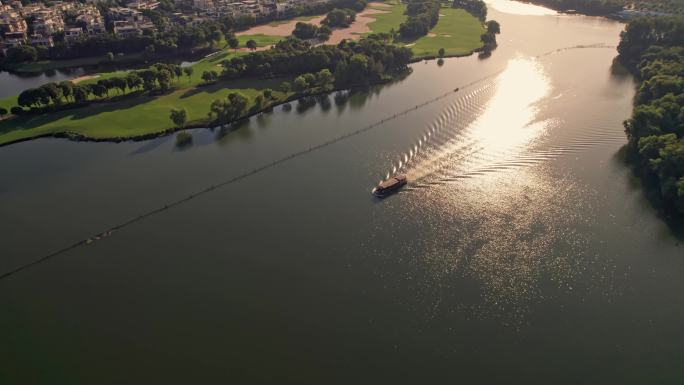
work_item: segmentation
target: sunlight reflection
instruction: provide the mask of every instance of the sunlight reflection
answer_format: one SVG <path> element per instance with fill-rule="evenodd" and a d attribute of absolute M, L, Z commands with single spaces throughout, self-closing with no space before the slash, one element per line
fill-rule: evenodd
<path fill-rule="evenodd" d="M 534 104 L 546 96 L 550 91 L 549 81 L 544 74 L 543 69 L 538 63 L 528 59 L 517 59 L 509 62 L 508 67 L 499 77 L 497 91 L 484 112 L 473 124 L 473 135 L 485 150 L 491 156 L 490 160 L 495 161 L 501 158 L 510 156 L 511 151 L 524 146 L 531 142 L 541 134 L 545 127 L 544 121 L 533 123 L 538 111 Z"/>
<path fill-rule="evenodd" d="M 534 16 L 557 15 L 556 11 L 536 5 L 509 0 L 485 0 L 486 3 L 498 11 L 511 14 Z"/>

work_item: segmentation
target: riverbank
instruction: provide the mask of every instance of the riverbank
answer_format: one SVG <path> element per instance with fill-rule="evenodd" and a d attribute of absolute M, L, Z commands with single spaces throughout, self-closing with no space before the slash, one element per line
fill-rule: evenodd
<path fill-rule="evenodd" d="M 15 139 L 7 138 L 3 135 L 2 120 L 0 120 L 0 147 L 41 138 L 63 138 L 75 141 L 94 142 L 115 142 L 148 140 L 173 134 L 177 132 L 210 127 L 216 124 L 210 118 L 192 120 L 182 127 L 169 127 L 171 123 L 166 124 L 166 128 L 157 131 L 134 133 L 127 135 L 118 135 L 104 136 L 88 134 L 79 131 L 61 130 L 37 133 L 33 135 L 20 137 Z M 328 96 L 334 93 L 344 91 L 351 91 L 390 83 L 409 75 L 410 69 L 406 72 L 398 74 L 392 80 L 365 83 L 335 88 L 331 90 L 304 94 L 274 92 L 274 98 L 262 108 L 253 110 L 254 103 L 250 104 L 249 112 L 237 119 L 227 122 L 223 126 L 229 125 L 250 119 L 252 117 L 271 111 L 276 107 L 308 98 L 316 98 L 322 96 Z M 242 95 L 253 96 L 260 95 L 261 92 L 254 93 L 241 90 Z M 235 89 L 228 89 L 225 91 L 235 91 Z M 165 115 L 167 123 L 170 120 Z M 94 108 L 91 106 L 83 108 Z M 14 119 L 21 119 L 21 116 Z M 6 118 L 7 122 L 12 121 Z"/>
<path fill-rule="evenodd" d="M 330 72 L 335 72 L 335 67 L 319 66 L 313 74 L 292 66 L 278 68 L 275 73 L 266 74 L 255 72 L 258 64 L 254 63 L 235 79 L 225 76 L 219 81 L 207 84 L 205 75 L 210 71 L 221 73 L 226 61 L 224 57 L 214 55 L 192 65 L 192 73 L 172 78 L 165 86 L 154 84 L 142 91 L 137 88 L 125 87 L 114 95 L 89 95 L 86 106 L 76 105 L 73 101 L 63 97 L 42 105 L 42 109 L 35 109 L 0 123 L 0 143 L 9 143 L 29 138 L 55 134 L 106 140 L 117 140 L 165 133 L 174 125 L 170 120 L 169 113 L 171 109 L 186 109 L 186 122 L 191 126 L 208 126 L 220 113 L 211 104 L 224 99 L 232 93 L 240 93 L 246 100 L 239 110 L 222 116 L 228 116 L 232 119 L 244 117 L 247 112 L 260 112 L 275 104 L 290 100 L 295 95 L 300 96 L 331 89 L 333 84 L 339 84 L 344 88 L 362 83 L 391 80 L 401 75 L 410 59 L 410 53 L 395 46 L 368 41 L 359 43 L 358 50 L 352 52 L 350 46 L 345 49 L 332 46 L 309 48 L 313 51 L 338 55 L 348 61 L 351 55 L 367 60 L 370 53 L 378 53 L 393 58 L 392 66 L 379 71 L 369 67 L 353 74 L 341 66 L 337 82 Z M 280 54 L 293 60 L 308 52 L 308 46 L 300 42 L 298 48 L 284 48 L 274 54 Z M 255 54 L 254 59 L 264 64 L 274 65 L 272 54 Z M 277 73 L 304 75 L 300 78 L 284 76 L 275 77 Z M 239 52 L 227 56 L 235 59 Z M 14 99 L 8 98 L 2 103 L 10 103 Z M 83 82 L 92 82 L 98 79 L 90 79 Z M 137 72 L 142 77 L 144 72 Z"/>
<path fill-rule="evenodd" d="M 684 25 L 684 17 L 666 19 L 658 18 L 647 18 L 635 20 L 628 24 L 618 48 L 620 54 L 618 58 L 635 76 L 639 81 L 631 118 L 624 123 L 628 140 L 628 158 L 635 172 L 641 179 L 645 193 L 667 217 L 674 217 L 681 222 L 684 218 L 684 113 L 684 77 L 681 70 L 684 65 L 684 54 L 682 54 L 681 30 Z M 658 36 L 658 40 L 651 40 L 650 36 Z"/>

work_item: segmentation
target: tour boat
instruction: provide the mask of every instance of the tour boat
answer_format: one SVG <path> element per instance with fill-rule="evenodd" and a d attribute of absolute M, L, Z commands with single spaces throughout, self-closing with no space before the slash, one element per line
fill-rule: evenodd
<path fill-rule="evenodd" d="M 389 195 L 397 191 L 402 187 L 407 184 L 407 179 L 405 175 L 401 174 L 392 177 L 388 179 L 383 181 L 379 184 L 372 190 L 372 194 L 378 197 L 384 197 Z"/>

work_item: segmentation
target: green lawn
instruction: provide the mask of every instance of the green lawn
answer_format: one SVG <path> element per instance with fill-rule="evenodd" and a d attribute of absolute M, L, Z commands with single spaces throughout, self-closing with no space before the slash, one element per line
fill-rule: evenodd
<path fill-rule="evenodd" d="M 441 16 L 437 25 L 430 31 L 430 35 L 422 37 L 414 41 L 400 42 L 399 45 L 411 48 L 415 57 L 436 56 L 440 48 L 444 48 L 447 56 L 456 56 L 465 55 L 482 46 L 480 36 L 485 30 L 481 22 L 475 17 L 463 10 L 445 7 L 440 10 Z M 391 4 L 392 8 L 384 7 L 376 7 L 389 12 L 371 15 L 377 20 L 368 24 L 373 33 L 388 33 L 393 29 L 397 32 L 401 23 L 407 19 L 404 14 L 406 7 L 403 3 L 389 2 L 385 4 Z"/>
<path fill-rule="evenodd" d="M 413 42 L 408 42 L 405 45 L 410 47 L 416 57 L 437 55 L 439 49 L 444 48 L 447 56 L 454 56 L 465 55 L 482 46 L 480 35 L 486 31 L 479 20 L 462 9 L 442 8 L 440 11 L 441 16 L 438 23 L 430 32 L 435 35 L 424 36 Z"/>
<path fill-rule="evenodd" d="M 376 20 L 368 24 L 368 26 L 372 31 L 372 33 L 388 33 L 393 29 L 397 32 L 400 24 L 407 18 L 404 14 L 406 7 L 404 4 L 393 4 L 391 8 L 387 7 L 376 7 L 375 9 L 386 11 L 387 13 L 369 15 Z"/>
<path fill-rule="evenodd" d="M 21 117 L 0 122 L 0 144 L 9 142 L 23 138 L 52 133 L 65 132 L 77 133 L 93 138 L 132 137 L 163 131 L 172 127 L 169 117 L 170 109 L 176 107 L 184 107 L 188 112 L 188 122 L 201 124 L 206 121 L 210 105 L 213 100 L 225 97 L 229 92 L 238 91 L 252 100 L 265 88 L 277 88 L 283 79 L 271 79 L 255 81 L 237 81 L 221 83 L 204 87 L 179 89 L 165 95 L 157 97 L 142 96 L 110 103 L 94 104 L 88 107 L 64 111 L 52 114 Z M 275 101 L 282 100 L 292 95 L 276 91 L 274 95 Z"/>

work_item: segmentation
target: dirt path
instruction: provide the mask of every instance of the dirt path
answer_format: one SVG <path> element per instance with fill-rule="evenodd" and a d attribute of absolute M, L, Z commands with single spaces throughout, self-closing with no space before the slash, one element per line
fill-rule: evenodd
<path fill-rule="evenodd" d="M 388 12 L 377 8 L 384 8 L 389 5 L 383 3 L 371 2 L 363 12 L 357 14 L 355 22 L 350 27 L 342 29 L 334 29 L 330 38 L 325 44 L 336 44 L 345 39 L 359 40 L 361 34 L 372 32 L 368 24 L 376 20 L 371 15 Z M 270 25 L 264 25 L 256 26 L 244 31 L 238 32 L 237 36 L 261 34 L 275 36 L 289 36 L 296 26 L 297 20 L 293 20 L 276 26 Z M 311 19 L 307 23 L 319 25 L 326 16 L 322 15 Z"/>
<path fill-rule="evenodd" d="M 78 77 L 71 79 L 71 81 L 72 83 L 77 84 L 80 82 L 81 82 L 93 79 L 99 78 L 99 75 L 86 75 Z"/>

